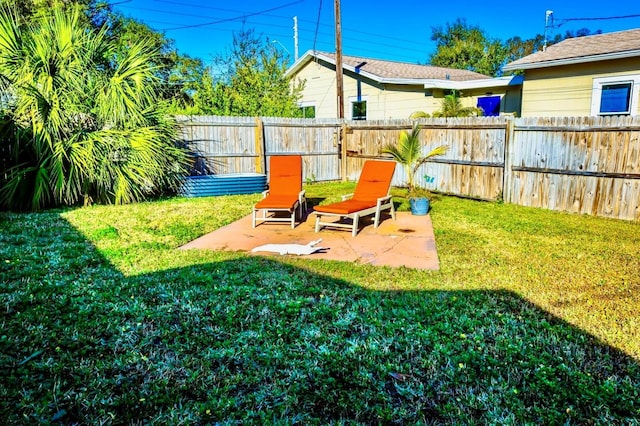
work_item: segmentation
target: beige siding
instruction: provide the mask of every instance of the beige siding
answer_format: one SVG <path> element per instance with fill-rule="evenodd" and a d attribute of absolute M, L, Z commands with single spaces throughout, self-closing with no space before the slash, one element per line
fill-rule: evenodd
<path fill-rule="evenodd" d="M 522 96 L 522 90 L 520 86 L 516 88 L 509 88 L 506 92 L 502 98 L 501 103 L 501 113 L 514 114 L 516 117 L 521 116 Z"/>
<path fill-rule="evenodd" d="M 361 84 L 361 92 L 362 98 L 367 100 L 367 118 L 370 120 L 380 120 L 398 118 L 408 118 L 410 114 L 418 110 L 430 112 L 440 103 L 431 96 L 425 96 L 425 89 L 421 86 L 391 86 L 387 85 L 381 86 L 377 85 L 373 82 L 368 83 L 363 81 Z M 345 76 L 345 117 L 348 119 L 352 118 L 351 111 L 351 101 L 357 97 L 357 81 L 349 76 Z"/>
<path fill-rule="evenodd" d="M 496 89 L 488 88 L 462 91 L 462 104 L 466 107 L 473 107 L 477 106 L 478 98 L 490 96 L 501 96 L 500 109 L 500 114 L 514 114 L 518 116 L 520 115 L 521 91 L 519 87 L 517 88 L 500 88 Z M 437 99 L 437 105 L 433 111 L 439 110 L 441 99 Z M 442 91 L 438 91 L 437 97 L 443 97 L 444 93 Z"/>
<path fill-rule="evenodd" d="M 343 79 L 344 103 L 345 119 L 352 119 L 351 101 L 358 98 L 358 80 L 360 80 L 360 98 L 367 101 L 367 120 L 399 119 L 406 118 L 415 111 L 422 111 L 432 114 L 439 109 L 444 93 L 442 89 L 425 90 L 422 85 L 385 85 L 350 72 L 345 72 Z M 296 81 L 304 81 L 305 85 L 300 102 L 305 105 L 314 105 L 316 112 L 316 118 L 333 118 L 337 117 L 335 66 L 321 61 L 316 63 L 312 61 L 305 66 L 292 78 Z M 506 99 L 507 87 L 497 89 L 484 89 L 472 91 L 463 91 L 462 103 L 466 106 L 476 106 L 479 96 L 494 96 L 498 95 L 502 97 L 501 112 L 519 113 L 520 90 L 510 88 Z"/>
<path fill-rule="evenodd" d="M 330 69 L 315 62 L 309 62 L 293 79 L 295 80 L 304 81 L 304 89 L 302 95 L 301 102 L 305 104 L 314 105 L 316 110 L 316 118 L 333 118 L 337 117 L 336 95 L 336 84 L 335 67 Z"/>
<path fill-rule="evenodd" d="M 562 66 L 530 70 L 526 70 L 522 93 L 522 116 L 535 117 L 581 116 L 587 116 L 591 115 L 593 80 L 597 78 L 640 74 L 640 58 L 629 59 Z M 640 116 L 640 106 L 635 114 Z"/>

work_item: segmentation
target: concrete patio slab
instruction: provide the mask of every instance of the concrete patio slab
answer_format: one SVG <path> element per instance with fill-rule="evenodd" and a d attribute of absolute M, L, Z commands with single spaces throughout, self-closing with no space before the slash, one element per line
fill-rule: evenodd
<path fill-rule="evenodd" d="M 306 245 L 314 240 L 323 239 L 317 245 L 326 249 L 303 257 L 313 259 L 323 259 L 345 261 L 382 266 L 405 267 L 418 269 L 435 270 L 439 269 L 439 264 L 432 224 L 430 216 L 414 216 L 407 212 L 397 212 L 395 221 L 389 216 L 383 216 L 378 229 L 374 228 L 372 221 L 368 217 L 360 220 L 360 230 L 354 238 L 349 230 L 324 228 L 318 233 L 314 232 L 315 215 L 310 214 L 292 230 L 289 225 L 275 222 L 259 224 L 256 228 L 252 228 L 250 215 L 184 245 L 179 249 L 201 249 L 241 251 L 254 255 L 271 256 L 281 256 L 280 254 L 267 252 L 250 252 L 253 248 L 267 244 L 297 244 Z"/>

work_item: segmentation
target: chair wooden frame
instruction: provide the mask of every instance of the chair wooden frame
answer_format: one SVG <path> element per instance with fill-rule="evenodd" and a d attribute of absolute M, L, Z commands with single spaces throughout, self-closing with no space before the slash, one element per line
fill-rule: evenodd
<path fill-rule="evenodd" d="M 269 189 L 262 193 L 263 199 L 254 205 L 252 215 L 252 224 L 254 228 L 259 224 L 265 222 L 287 222 L 291 224 L 291 229 L 295 228 L 296 219 L 302 219 L 307 206 L 305 192 L 302 188 L 302 161 L 301 156 L 274 156 L 270 157 L 269 182 Z M 263 213 L 259 216 L 258 211 Z M 284 216 L 279 213 L 286 213 Z"/>
<path fill-rule="evenodd" d="M 381 212 L 388 209 L 394 221 L 396 219 L 395 210 L 389 190 L 395 167 L 395 162 L 371 160 L 366 160 L 362 172 L 354 193 L 341 196 L 343 201 L 327 205 L 314 207 L 314 214 L 316 215 L 315 228 L 316 233 L 324 227 L 344 228 L 351 229 L 353 237 L 357 236 L 359 219 L 364 216 L 374 214 L 374 228 L 379 227 Z M 335 221 L 322 221 L 323 216 L 331 217 Z M 352 223 L 342 223 L 341 219 L 351 219 Z"/>

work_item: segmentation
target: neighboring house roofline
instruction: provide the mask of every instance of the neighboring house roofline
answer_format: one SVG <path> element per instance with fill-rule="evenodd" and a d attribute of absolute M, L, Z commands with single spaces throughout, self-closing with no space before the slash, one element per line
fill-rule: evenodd
<path fill-rule="evenodd" d="M 320 52 L 314 52 L 311 50 L 309 50 L 306 52 L 285 71 L 285 77 L 290 77 L 301 69 L 309 62 L 313 60 L 321 60 L 335 65 L 335 60 L 331 57 L 324 54 Z M 356 72 L 355 68 L 347 65 L 343 63 L 343 68 L 351 71 Z M 365 72 L 359 72 L 364 76 L 378 80 L 374 76 L 370 76 Z"/>
<path fill-rule="evenodd" d="M 640 28 L 621 31 L 597 34 L 580 37 L 568 38 L 550 46 L 545 50 L 536 52 L 511 62 L 503 67 L 503 71 L 524 70 L 595 62 L 602 61 L 640 57 Z"/>
<path fill-rule="evenodd" d="M 414 85 L 423 85 L 425 89 L 432 89 L 436 88 L 457 90 L 491 88 L 522 84 L 522 78 L 518 76 L 491 78 L 481 74 L 468 72 L 461 70 L 450 69 L 453 72 L 465 72 L 473 76 L 477 75 L 479 78 L 460 80 L 451 79 L 394 77 L 382 76 L 369 72 L 359 67 L 348 64 L 343 61 L 343 70 L 349 71 L 381 84 Z M 309 50 L 285 71 L 285 77 L 291 77 L 313 60 L 320 60 L 335 65 L 335 57 L 321 52 L 314 52 Z M 408 65 L 404 63 L 396 63 L 400 66 Z M 439 67 L 430 67 L 433 69 L 443 69 Z M 365 60 L 362 64 L 366 63 L 366 58 L 361 58 Z"/>
<path fill-rule="evenodd" d="M 584 63 L 617 59 L 631 58 L 640 56 L 640 50 L 632 50 L 634 51 L 618 52 L 605 54 L 585 56 L 537 62 L 525 62 L 517 64 L 512 63 L 502 67 L 503 71 L 512 71 L 519 70 L 543 68 L 556 66 L 577 64 Z"/>

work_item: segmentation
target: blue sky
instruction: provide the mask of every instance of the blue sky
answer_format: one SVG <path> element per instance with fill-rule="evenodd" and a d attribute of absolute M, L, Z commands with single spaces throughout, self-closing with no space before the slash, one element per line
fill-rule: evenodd
<path fill-rule="evenodd" d="M 369 0 L 341 0 L 343 54 L 414 63 L 426 63 L 435 46 L 431 40 L 432 27 L 444 26 L 460 17 L 484 30 L 489 37 L 504 40 L 517 35 L 524 39 L 544 33 L 546 11 L 551 10 L 554 27 L 548 30 L 550 35 L 586 27 L 593 31 L 610 32 L 640 27 L 640 16 L 616 19 L 576 20 L 583 18 L 607 18 L 640 15 L 640 4 L 634 1 L 565 0 L 506 2 L 459 1 L 399 0 L 391 1 Z M 244 0 L 240 1 L 168 0 L 132 0 L 120 2 L 116 0 L 114 9 L 140 20 L 174 40 L 179 51 L 210 62 L 214 55 L 225 53 L 231 45 L 233 33 L 243 29 L 255 29 L 256 33 L 268 38 L 279 48 L 289 52 L 292 60 L 294 55 L 293 17 L 298 16 L 298 49 L 300 57 L 306 50 L 335 51 L 334 16 L 334 0 Z"/>

